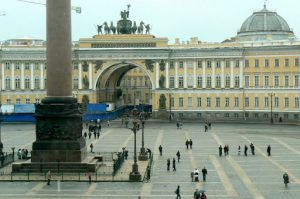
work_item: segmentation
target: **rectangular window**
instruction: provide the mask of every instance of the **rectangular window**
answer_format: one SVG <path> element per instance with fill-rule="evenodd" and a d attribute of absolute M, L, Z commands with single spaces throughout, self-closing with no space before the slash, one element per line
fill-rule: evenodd
<path fill-rule="evenodd" d="M 201 107 L 202 105 L 201 97 L 197 97 L 197 107 Z"/>
<path fill-rule="evenodd" d="M 299 97 L 295 97 L 295 103 L 294 101 L 295 105 L 295 108 L 299 108 Z"/>
<path fill-rule="evenodd" d="M 277 97 L 275 97 L 274 101 L 274 105 L 277 109 L 279 106 L 279 98 Z"/>
<path fill-rule="evenodd" d="M 74 62 L 73 64 L 73 68 L 74 70 L 78 70 L 79 68 L 79 63 L 78 62 Z"/>
<path fill-rule="evenodd" d="M 220 97 L 216 97 L 216 107 L 220 107 L 220 102 L 221 104 L 220 100 Z"/>
<path fill-rule="evenodd" d="M 269 67 L 269 59 L 265 59 L 265 67 Z"/>
<path fill-rule="evenodd" d="M 16 99 L 16 104 L 21 104 L 21 99 L 19 98 Z"/>
<path fill-rule="evenodd" d="M 40 82 L 38 77 L 36 77 L 35 80 L 34 84 L 35 88 L 35 89 L 39 89 L 40 87 Z"/>
<path fill-rule="evenodd" d="M 235 63 L 235 68 L 239 68 L 239 60 L 236 60 Z"/>
<path fill-rule="evenodd" d="M 5 68 L 6 70 L 10 70 L 10 63 L 6 62 L 5 64 Z"/>
<path fill-rule="evenodd" d="M 225 67 L 228 68 L 230 68 L 230 61 L 227 60 L 225 63 Z"/>
<path fill-rule="evenodd" d="M 277 75 L 275 76 L 274 77 L 274 87 L 279 87 L 279 76 Z"/>
<path fill-rule="evenodd" d="M 264 76 L 264 86 L 265 88 L 269 87 L 269 76 Z"/>
<path fill-rule="evenodd" d="M 229 107 L 230 106 L 230 102 L 229 99 L 230 101 L 229 97 L 226 97 L 225 100 L 225 107 Z"/>
<path fill-rule="evenodd" d="M 211 61 L 207 61 L 206 64 L 207 62 L 207 68 L 211 68 Z"/>
<path fill-rule="evenodd" d="M 198 76 L 197 79 L 197 86 L 198 88 L 202 88 L 202 76 Z"/>
<path fill-rule="evenodd" d="M 280 64 L 279 59 L 275 59 L 275 65 L 274 63 L 275 67 L 279 67 L 279 62 Z"/>
<path fill-rule="evenodd" d="M 220 76 L 216 76 L 216 88 L 220 88 L 221 86 L 221 77 Z"/>
<path fill-rule="evenodd" d="M 175 86 L 174 80 L 174 76 L 170 76 L 170 81 L 169 83 L 170 85 L 169 84 L 170 88 L 174 88 Z"/>
<path fill-rule="evenodd" d="M 245 67 L 248 68 L 249 66 L 249 60 L 245 60 Z"/>
<path fill-rule="evenodd" d="M 34 64 L 34 69 L 37 70 L 39 70 L 39 64 L 37 63 Z"/>
<path fill-rule="evenodd" d="M 6 102 L 7 104 L 11 104 L 11 99 L 7 99 Z"/>
<path fill-rule="evenodd" d="M 202 68 L 202 61 L 198 61 L 197 63 L 197 67 L 200 68 Z"/>
<path fill-rule="evenodd" d="M 179 107 L 183 107 L 183 97 L 179 97 Z"/>
<path fill-rule="evenodd" d="M 289 98 L 287 97 L 285 97 L 285 108 L 289 108 Z"/>
<path fill-rule="evenodd" d="M 269 107 L 269 97 L 265 97 L 264 100 L 265 108 Z"/>
<path fill-rule="evenodd" d="M 249 97 L 245 97 L 245 107 L 249 107 Z"/>
<path fill-rule="evenodd" d="M 230 88 L 230 76 L 226 76 L 225 81 L 225 86 L 226 88 Z"/>
<path fill-rule="evenodd" d="M 255 76 L 254 78 L 255 82 L 255 85 L 254 85 L 257 89 L 259 86 L 259 76 Z"/>
<path fill-rule="evenodd" d="M 183 61 L 180 61 L 179 64 L 179 68 L 183 68 Z"/>
<path fill-rule="evenodd" d="M 207 88 L 211 88 L 211 77 L 209 75 L 207 78 L 207 82 L 206 86 Z"/>
<path fill-rule="evenodd" d="M 239 76 L 235 76 L 235 88 L 239 88 L 240 84 Z"/>
<path fill-rule="evenodd" d="M 193 87 L 193 82 L 194 78 L 193 80 L 193 75 L 191 75 L 189 74 L 187 78 L 188 78 L 187 81 L 188 86 L 187 84 L 188 87 Z"/>
<path fill-rule="evenodd" d="M 285 75 L 285 86 L 286 88 L 289 87 L 289 76 L 287 75 Z"/>
<path fill-rule="evenodd" d="M 174 62 L 172 61 L 170 61 L 170 69 L 174 69 Z"/>
<path fill-rule="evenodd" d="M 29 63 L 25 63 L 25 70 L 29 70 L 30 68 L 30 64 Z"/>
<path fill-rule="evenodd" d="M 288 67 L 289 65 L 289 59 L 287 57 L 285 60 L 285 67 Z"/>
<path fill-rule="evenodd" d="M 222 62 L 218 61 L 216 63 L 216 68 L 221 68 L 221 63 Z"/>
<path fill-rule="evenodd" d="M 16 63 L 16 67 L 15 65 L 16 70 L 20 70 L 20 63 Z"/>
<path fill-rule="evenodd" d="M 171 97 L 171 107 L 174 107 L 174 97 Z"/>
<path fill-rule="evenodd" d="M 294 87 L 297 87 L 295 88 L 299 87 L 299 75 L 295 75 L 294 78 Z"/>
<path fill-rule="evenodd" d="M 207 97 L 207 107 L 211 107 L 211 98 L 209 97 Z"/>
<path fill-rule="evenodd" d="M 257 97 L 255 97 L 255 105 L 254 105 L 256 108 L 259 107 L 259 98 Z"/>
<path fill-rule="evenodd" d="M 183 88 L 184 84 L 183 82 L 184 80 L 182 76 L 179 76 L 179 88 Z"/>
<path fill-rule="evenodd" d="M 15 80 L 15 89 L 20 89 L 20 78 L 18 76 Z"/>
<path fill-rule="evenodd" d="M 298 67 L 299 65 L 299 58 L 295 58 L 295 66 Z"/>
<path fill-rule="evenodd" d="M 30 98 L 26 98 L 26 104 L 30 104 Z"/>
<path fill-rule="evenodd" d="M 239 99 L 240 98 L 236 97 L 234 99 L 235 104 L 234 102 L 234 105 L 236 108 L 239 107 Z"/>
<path fill-rule="evenodd" d="M 189 69 L 193 69 L 194 67 L 194 63 L 192 62 L 187 62 L 187 68 Z"/>
<path fill-rule="evenodd" d="M 250 80 L 249 82 L 250 78 L 249 76 L 245 76 L 245 88 L 249 88 L 250 86 Z"/>
<path fill-rule="evenodd" d="M 192 97 L 188 97 L 188 105 L 189 107 L 193 107 L 193 102 Z"/>
<path fill-rule="evenodd" d="M 257 59 L 255 59 L 255 67 L 258 68 L 259 66 L 259 60 Z"/>

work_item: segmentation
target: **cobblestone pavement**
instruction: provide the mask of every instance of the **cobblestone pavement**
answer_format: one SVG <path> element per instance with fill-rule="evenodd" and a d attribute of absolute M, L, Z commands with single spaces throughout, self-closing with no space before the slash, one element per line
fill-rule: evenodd
<path fill-rule="evenodd" d="M 89 184 L 85 182 L 59 182 L 53 181 L 49 187 L 45 182 L 0 182 L 0 198 L 94 198 L 109 199 L 116 198 L 137 199 L 140 195 L 142 199 L 176 199 L 174 192 L 177 186 L 180 185 L 182 199 L 191 199 L 196 188 L 205 190 L 209 199 L 300 199 L 300 135 L 298 126 L 253 124 L 212 124 L 212 129 L 205 133 L 203 124 L 191 123 L 184 123 L 182 130 L 177 130 L 174 123 L 145 122 L 145 145 L 154 152 L 153 170 L 150 182 L 146 183 L 112 182 L 101 182 Z M 94 141 L 94 151 L 120 151 L 124 145 L 131 153 L 133 149 L 133 136 L 131 131 L 121 126 L 121 122 L 112 122 L 110 127 L 104 127 L 101 140 L 87 140 L 87 146 Z M 3 124 L 2 129 L 2 140 L 6 151 L 10 151 L 11 147 L 31 149 L 31 145 L 35 138 L 34 125 L 30 124 L 15 125 Z M 202 177 L 199 183 L 191 182 L 190 173 L 196 168 L 202 169 L 205 165 L 208 171 L 207 181 L 202 183 Z M 178 150 L 181 154 L 181 161 L 176 164 L 177 170 L 167 172 L 166 168 L 167 158 L 175 158 Z M 229 145 L 229 156 L 218 157 L 218 145 Z M 290 175 L 290 182 L 288 189 L 284 187 L 282 175 L 286 171 Z M 193 149 L 186 150 L 185 139 L 193 139 Z M 256 156 L 251 155 L 249 145 L 252 141 L 255 146 Z M 266 147 L 270 144 L 272 148 L 272 156 L 267 156 Z M 141 131 L 137 135 L 138 150 L 141 145 Z M 248 145 L 248 157 L 243 156 L 244 145 Z M 161 144 L 163 148 L 163 155 L 159 157 L 158 148 Z M 241 156 L 236 153 L 238 145 L 242 148 Z M 4 168 L 0 172 L 5 172 Z"/>

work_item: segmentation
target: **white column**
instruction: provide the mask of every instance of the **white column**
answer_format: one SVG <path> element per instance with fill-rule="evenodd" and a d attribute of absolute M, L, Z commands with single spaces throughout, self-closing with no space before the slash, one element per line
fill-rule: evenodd
<path fill-rule="evenodd" d="M 225 88 L 225 74 L 224 69 L 225 61 L 221 61 L 221 88 Z"/>
<path fill-rule="evenodd" d="M 42 63 L 40 67 L 40 89 L 44 89 L 44 64 Z"/>
<path fill-rule="evenodd" d="M 5 90 L 5 75 L 4 68 L 5 70 L 5 65 L 6 64 L 2 63 L 1 74 L 2 72 L 1 78 L 2 76 L 2 82 L 1 80 L 2 84 L 2 90 Z"/>
<path fill-rule="evenodd" d="M 197 62 L 195 61 L 194 60 L 193 71 L 193 88 L 197 88 L 197 81 L 196 66 Z"/>
<path fill-rule="evenodd" d="M 32 62 L 30 66 L 31 71 L 30 78 L 30 85 L 31 83 L 30 87 L 32 91 L 34 88 L 34 69 L 33 71 L 34 67 L 33 69 L 34 66 Z"/>
<path fill-rule="evenodd" d="M 165 83 L 167 90 L 169 87 L 169 80 L 170 82 L 169 77 L 169 62 L 166 62 L 166 71 L 165 69 L 166 73 L 166 76 L 165 74 L 166 79 L 165 81 L 166 85 Z"/>
<path fill-rule="evenodd" d="M 187 63 L 185 60 L 184 65 L 184 88 L 187 88 Z"/>
<path fill-rule="evenodd" d="M 15 67 L 14 63 L 12 63 L 11 68 L 12 68 L 11 75 L 11 89 L 14 90 L 15 90 L 15 73 L 14 75 L 15 70 L 14 72 Z"/>
<path fill-rule="evenodd" d="M 230 77 L 230 88 L 234 88 L 234 71 L 233 73 L 234 63 L 232 59 L 230 62 L 230 70 L 231 68 Z"/>
<path fill-rule="evenodd" d="M 90 62 L 89 65 L 89 89 L 92 89 L 93 88 L 92 85 L 93 84 L 92 79 L 92 62 Z"/>
<path fill-rule="evenodd" d="M 203 88 L 206 88 L 206 70 L 205 72 L 206 68 L 206 61 L 203 61 L 202 64 L 203 69 L 202 74 L 202 82 Z"/>
<path fill-rule="evenodd" d="M 178 88 L 178 63 L 176 60 L 175 65 L 175 88 Z"/>
<path fill-rule="evenodd" d="M 79 73 L 78 82 L 79 85 L 78 86 L 79 89 L 82 89 L 82 64 L 80 61 L 78 68 Z"/>
<path fill-rule="evenodd" d="M 156 77 L 156 89 L 159 89 L 159 64 L 160 63 L 156 62 L 156 71 L 155 69 Z"/>
<path fill-rule="evenodd" d="M 25 87 L 24 86 L 24 77 L 25 79 L 24 74 L 24 63 L 22 63 L 21 66 L 21 79 L 20 77 L 21 83 L 21 88 L 23 91 Z"/>
<path fill-rule="evenodd" d="M 240 67 L 240 88 L 243 88 L 244 87 L 243 78 L 243 66 L 244 68 L 243 63 L 244 63 L 243 60 L 240 60 L 240 65 L 239 63 Z"/>
<path fill-rule="evenodd" d="M 212 82 L 212 88 L 215 88 L 215 62 L 213 59 L 212 64 L 212 78 L 211 76 Z"/>

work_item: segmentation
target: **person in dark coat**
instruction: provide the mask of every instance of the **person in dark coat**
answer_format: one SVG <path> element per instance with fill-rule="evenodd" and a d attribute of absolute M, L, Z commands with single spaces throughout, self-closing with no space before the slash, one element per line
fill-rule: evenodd
<path fill-rule="evenodd" d="M 250 147 L 252 155 L 255 155 L 255 147 L 252 142 L 250 145 Z"/>
<path fill-rule="evenodd" d="M 177 189 L 175 191 L 176 195 L 176 199 L 181 199 L 180 190 L 180 186 L 178 185 Z"/>
<path fill-rule="evenodd" d="M 219 155 L 221 158 L 222 154 L 222 146 L 220 144 L 219 149 Z"/>
<path fill-rule="evenodd" d="M 168 157 L 167 162 L 167 171 L 171 170 L 170 169 L 170 159 Z"/>
<path fill-rule="evenodd" d="M 159 149 L 160 156 L 162 156 L 162 146 L 160 144 Z"/>
<path fill-rule="evenodd" d="M 180 161 L 180 154 L 179 149 L 176 154 L 178 160 L 178 164 Z"/>
<path fill-rule="evenodd" d="M 245 144 L 244 151 L 244 155 L 247 156 L 247 152 L 248 148 Z"/>
<path fill-rule="evenodd" d="M 268 145 L 267 150 L 268 156 L 271 156 L 271 147 L 272 146 Z"/>
<path fill-rule="evenodd" d="M 151 175 L 151 170 L 149 166 L 147 166 L 147 183 L 150 179 Z"/>
<path fill-rule="evenodd" d="M 187 150 L 189 147 L 189 140 L 187 139 L 185 143 L 186 145 Z"/>
<path fill-rule="evenodd" d="M 286 188 L 289 182 L 289 177 L 287 173 L 285 172 L 283 175 L 283 177 L 285 186 Z"/>
<path fill-rule="evenodd" d="M 202 170 L 203 179 L 204 183 L 206 181 L 206 177 L 207 173 L 208 173 L 206 168 L 204 167 Z"/>
<path fill-rule="evenodd" d="M 173 160 L 173 171 L 176 171 L 176 161 L 174 157 Z"/>
<path fill-rule="evenodd" d="M 189 142 L 190 148 L 191 150 L 192 148 L 193 142 L 191 138 Z"/>

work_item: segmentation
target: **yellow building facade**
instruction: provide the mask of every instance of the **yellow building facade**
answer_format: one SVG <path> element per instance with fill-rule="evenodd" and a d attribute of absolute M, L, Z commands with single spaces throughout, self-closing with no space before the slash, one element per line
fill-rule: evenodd
<path fill-rule="evenodd" d="M 125 105 L 152 104 L 153 117 L 194 118 L 224 120 L 270 120 L 299 121 L 299 106 L 300 44 L 287 24 L 277 13 L 269 11 L 265 7 L 261 11 L 253 13 L 243 24 L 237 36 L 221 43 L 204 43 L 193 37 L 189 42 L 182 43 L 178 40 L 173 44 L 169 44 L 168 38 L 158 38 L 151 34 L 97 35 L 91 38 L 82 38 L 73 45 L 73 93 L 80 103 L 83 98 L 88 99 L 90 103 L 109 102 L 114 102 L 119 106 Z M 46 96 L 47 78 L 47 69 L 45 57 L 45 44 L 42 40 L 22 39 L 18 40 L 10 40 L 2 44 L 0 52 L 1 72 L 1 104 L 11 104 L 39 103 Z"/>

